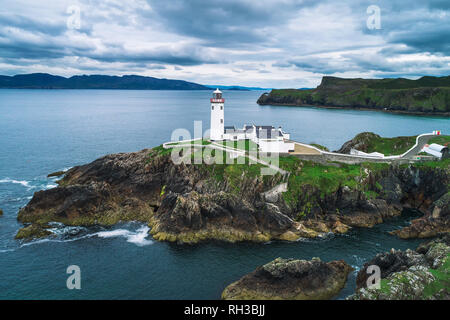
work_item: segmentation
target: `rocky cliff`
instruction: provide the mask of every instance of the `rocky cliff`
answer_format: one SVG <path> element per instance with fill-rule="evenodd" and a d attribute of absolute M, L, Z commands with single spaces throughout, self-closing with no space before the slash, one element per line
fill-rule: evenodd
<path fill-rule="evenodd" d="M 28 238 L 36 236 L 47 236 L 48 223 L 53 221 L 71 225 L 111 225 L 120 221 L 135 220 L 149 223 L 154 238 L 160 240 L 192 243 L 209 239 L 219 239 L 229 241 L 267 241 L 272 239 L 295 240 L 301 237 L 315 237 L 324 232 L 345 233 L 352 227 L 370 227 L 394 216 L 401 215 L 403 208 L 413 208 L 421 211 L 425 214 L 406 228 L 394 232 L 401 237 L 430 237 L 450 230 L 449 216 L 449 163 L 444 161 L 412 165 L 365 164 L 355 165 L 332 163 L 323 164 L 300 160 L 294 157 L 280 157 L 280 166 L 289 173 L 270 176 L 260 176 L 261 165 L 233 164 L 226 165 L 186 164 L 174 165 L 169 151 L 159 147 L 138 152 L 109 155 L 88 164 L 70 169 L 60 181 L 57 188 L 36 192 L 30 202 L 18 213 L 18 220 L 27 226 L 18 233 L 17 238 Z"/>
<path fill-rule="evenodd" d="M 329 299 L 336 295 L 343 288 L 352 269 L 349 265 L 342 260 L 338 261 L 333 261 L 326 263 L 315 257 L 310 261 L 278 258 L 273 261 L 259 267 L 254 271 L 226 287 L 222 294 L 222 299 L 229 300 L 308 300 Z"/>
<path fill-rule="evenodd" d="M 360 109 L 373 109 L 385 111 L 401 112 L 419 114 L 435 114 L 448 116 L 450 112 L 450 76 L 447 77 L 424 77 L 418 80 L 398 79 L 345 79 L 333 77 L 323 77 L 321 84 L 315 89 L 306 90 L 288 89 L 273 90 L 269 93 L 263 94 L 258 100 L 259 105 L 286 105 L 301 106 L 306 105 Z"/>
<path fill-rule="evenodd" d="M 286 233 L 293 232 L 307 236 L 307 231 L 299 230 L 299 224 L 273 204 L 265 202 L 260 194 L 270 190 L 281 182 L 282 177 L 278 175 L 264 178 L 255 169 L 259 166 L 237 165 L 175 165 L 171 160 L 170 154 L 160 148 L 133 153 L 109 155 L 83 166 L 75 167 L 68 171 L 57 188 L 36 192 L 31 201 L 19 212 L 18 219 L 21 223 L 33 225 L 33 233 L 19 232 L 18 237 L 21 238 L 45 234 L 37 231 L 47 228 L 47 223 L 51 221 L 61 222 L 67 225 L 110 225 L 125 220 L 135 220 L 149 223 L 152 228 L 153 237 L 158 240 L 193 242 L 206 239 L 222 239 L 230 241 L 246 240 L 265 241 L 275 238 L 284 238 Z"/>

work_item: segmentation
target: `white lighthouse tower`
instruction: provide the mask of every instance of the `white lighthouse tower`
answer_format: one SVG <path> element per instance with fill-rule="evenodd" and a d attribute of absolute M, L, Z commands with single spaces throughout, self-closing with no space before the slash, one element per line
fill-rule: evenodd
<path fill-rule="evenodd" d="M 210 140 L 223 140 L 224 130 L 224 104 L 225 100 L 222 97 L 222 92 L 218 89 L 216 89 L 213 94 L 213 98 L 211 98 L 211 115 Z"/>

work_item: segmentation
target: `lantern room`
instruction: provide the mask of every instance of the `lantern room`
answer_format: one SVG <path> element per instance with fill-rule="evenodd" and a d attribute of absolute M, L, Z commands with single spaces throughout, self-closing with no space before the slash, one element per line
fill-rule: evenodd
<path fill-rule="evenodd" d="M 225 101 L 222 97 L 222 92 L 218 89 L 216 89 L 213 93 L 213 98 L 211 99 L 211 103 L 224 103 Z"/>

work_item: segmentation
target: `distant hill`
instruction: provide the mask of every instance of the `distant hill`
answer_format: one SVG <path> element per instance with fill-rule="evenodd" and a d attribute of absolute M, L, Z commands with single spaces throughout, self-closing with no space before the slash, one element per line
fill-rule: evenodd
<path fill-rule="evenodd" d="M 240 86 L 233 86 L 215 85 L 207 85 L 205 86 L 212 89 L 216 89 L 217 88 L 221 90 L 225 90 L 244 91 L 256 91 L 271 90 L 271 88 L 250 87 Z"/>
<path fill-rule="evenodd" d="M 208 87 L 195 83 L 180 80 L 160 79 L 152 77 L 139 76 L 135 75 L 114 76 L 102 75 L 79 75 L 68 78 L 42 73 L 34 73 L 32 74 L 26 74 L 11 76 L 0 76 L 0 88 L 35 89 L 127 89 L 150 90 L 210 90 Z"/>
<path fill-rule="evenodd" d="M 430 114 L 450 116 L 450 76 L 440 77 L 425 76 L 417 80 L 411 80 L 402 78 L 384 79 L 347 79 L 325 76 L 317 88 L 308 90 L 290 89 L 275 89 L 268 93 L 263 94 L 258 100 L 259 105 L 282 105 L 305 106 L 334 107 L 356 109 L 368 109 L 415 114 Z"/>

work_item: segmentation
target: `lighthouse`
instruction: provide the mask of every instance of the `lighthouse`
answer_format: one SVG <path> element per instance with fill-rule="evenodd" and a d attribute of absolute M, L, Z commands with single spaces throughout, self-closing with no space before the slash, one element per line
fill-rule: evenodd
<path fill-rule="evenodd" d="M 223 140 L 224 130 L 224 104 L 225 100 L 222 97 L 222 92 L 217 88 L 213 93 L 213 98 L 211 98 L 211 107 L 210 140 Z"/>

